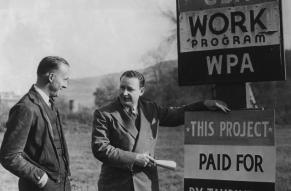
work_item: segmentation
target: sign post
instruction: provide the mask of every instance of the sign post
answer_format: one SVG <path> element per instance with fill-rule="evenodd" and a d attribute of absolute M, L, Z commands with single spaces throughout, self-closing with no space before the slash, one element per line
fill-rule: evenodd
<path fill-rule="evenodd" d="M 254 110 L 250 111 L 244 110 L 240 111 L 233 111 L 227 114 L 216 112 L 187 112 L 185 118 L 185 141 L 184 150 L 185 154 L 184 161 L 184 166 L 185 170 L 184 177 L 184 191 L 215 191 L 219 190 L 260 191 L 275 191 L 276 154 L 274 136 L 274 111 L 270 110 Z"/>

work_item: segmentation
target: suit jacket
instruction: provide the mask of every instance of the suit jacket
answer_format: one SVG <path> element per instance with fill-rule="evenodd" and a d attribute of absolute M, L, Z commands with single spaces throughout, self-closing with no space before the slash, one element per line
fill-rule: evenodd
<path fill-rule="evenodd" d="M 120 190 L 127 191 L 159 191 L 157 168 L 156 167 L 152 168 L 148 167 L 144 168 L 135 167 L 134 163 L 137 153 L 142 153 L 147 152 L 154 157 L 155 146 L 157 141 L 159 125 L 170 126 L 177 126 L 183 124 L 184 120 L 184 110 L 205 110 L 205 106 L 200 102 L 182 107 L 170 108 L 166 108 L 160 107 L 153 102 L 140 98 L 138 106 L 140 121 L 140 128 L 139 132 L 135 126 L 135 122 L 127 115 L 118 99 L 114 102 L 100 109 L 95 111 L 92 134 L 92 152 L 97 159 L 103 162 L 98 183 L 98 191 L 116 191 Z"/>
<path fill-rule="evenodd" d="M 47 173 L 50 178 L 56 182 L 60 182 L 59 162 L 60 158 L 58 157 L 56 148 L 54 144 L 53 137 L 52 127 L 43 107 L 45 103 L 33 86 L 29 91 L 16 105 L 12 107 L 9 113 L 9 118 L 7 124 L 7 130 L 5 133 L 0 152 L 0 161 L 4 168 L 5 168 L 20 178 L 32 182 L 36 184 L 45 172 Z M 65 157 L 69 164 L 69 159 L 67 151 L 67 147 L 64 140 Z M 60 135 L 63 136 L 63 131 Z M 60 119 L 58 113 L 58 118 Z"/>

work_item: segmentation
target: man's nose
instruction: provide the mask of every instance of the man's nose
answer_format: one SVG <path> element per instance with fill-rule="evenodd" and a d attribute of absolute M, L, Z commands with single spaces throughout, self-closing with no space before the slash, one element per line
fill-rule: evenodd
<path fill-rule="evenodd" d="M 67 88 L 68 86 L 68 82 L 64 82 L 62 86 L 62 88 Z"/>
<path fill-rule="evenodd" d="M 124 94 L 122 95 L 126 95 L 124 96 L 128 95 L 128 93 L 127 89 L 123 89 L 122 93 Z"/>

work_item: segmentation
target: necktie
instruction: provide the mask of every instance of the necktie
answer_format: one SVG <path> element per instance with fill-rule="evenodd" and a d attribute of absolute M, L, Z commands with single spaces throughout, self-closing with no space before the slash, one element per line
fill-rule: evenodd
<path fill-rule="evenodd" d="M 130 108 L 130 114 L 135 117 L 137 117 L 137 111 L 136 113 L 134 109 Z"/>
<path fill-rule="evenodd" d="M 54 100 L 51 96 L 49 100 L 51 108 L 54 112 L 55 108 L 54 103 Z"/>

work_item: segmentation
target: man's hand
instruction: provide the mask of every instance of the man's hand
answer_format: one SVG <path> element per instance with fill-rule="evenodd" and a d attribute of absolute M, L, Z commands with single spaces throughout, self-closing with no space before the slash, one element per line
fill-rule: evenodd
<path fill-rule="evenodd" d="M 155 161 L 153 157 L 152 159 L 151 155 L 150 157 L 148 153 L 144 153 L 142 154 L 137 154 L 136 156 L 135 165 L 142 167 L 151 166 L 155 166 Z"/>
<path fill-rule="evenodd" d="M 39 181 L 38 184 L 39 187 L 42 188 L 45 186 L 48 180 L 48 176 L 45 172 L 44 174 Z"/>
<path fill-rule="evenodd" d="M 222 101 L 218 100 L 206 100 L 205 99 L 204 104 L 209 110 L 220 110 L 224 112 L 228 112 L 231 111 L 227 106 L 227 104 Z"/>

